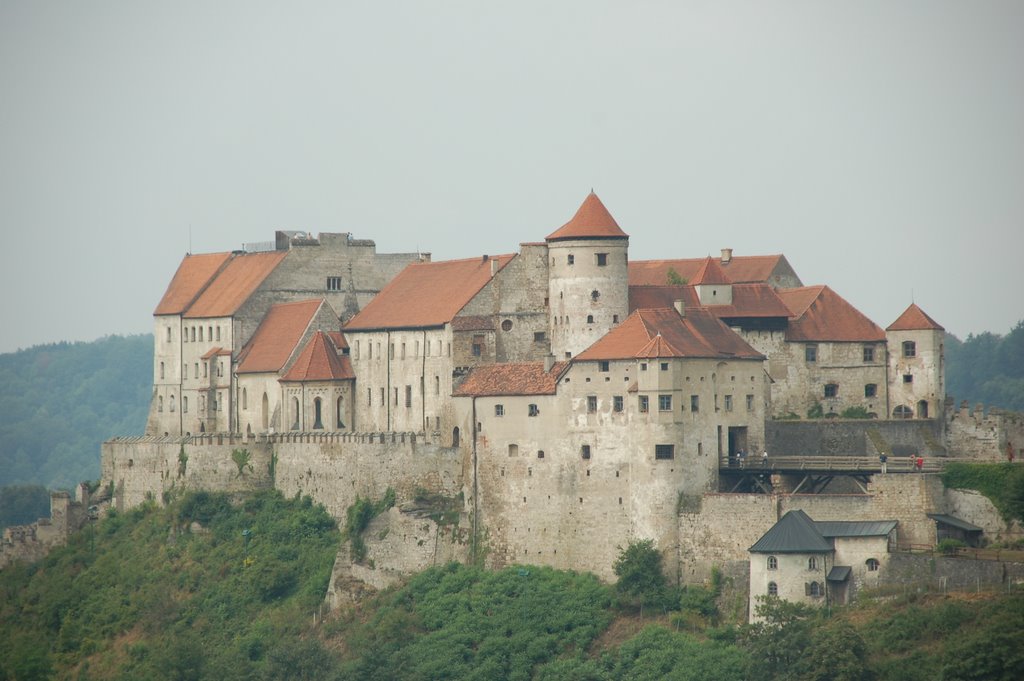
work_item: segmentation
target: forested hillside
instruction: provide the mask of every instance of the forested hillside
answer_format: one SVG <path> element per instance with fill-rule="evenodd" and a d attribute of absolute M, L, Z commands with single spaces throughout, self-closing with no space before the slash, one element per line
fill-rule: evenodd
<path fill-rule="evenodd" d="M 0 355 L 0 485 L 37 484 L 51 488 L 71 488 L 80 481 L 98 479 L 100 471 L 100 443 L 114 435 L 141 434 L 144 430 L 152 386 L 152 335 L 112 336 L 88 343 L 62 343 L 40 346 Z"/>
<path fill-rule="evenodd" d="M 952 335 L 947 335 L 946 352 L 947 366 L 946 370 L 947 388 L 946 392 L 959 403 L 965 399 L 972 405 L 978 403 L 1024 413 L 1024 321 L 1017 324 L 1007 335 L 1003 336 L 987 332 L 977 335 L 970 335 L 963 342 Z"/>
<path fill-rule="evenodd" d="M 321 618 L 321 605 L 340 535 L 328 513 L 306 499 L 285 500 L 278 492 L 263 492 L 241 500 L 199 492 L 174 499 L 163 509 L 153 504 L 104 519 L 38 563 L 0 570 L 0 679 L 239 679 L 378 680 L 477 679 L 746 681 L 921 681 L 978 679 L 1016 681 L 1024 677 L 1024 658 L 1018 642 L 1024 633 L 1024 594 L 926 594 L 912 588 L 866 597 L 854 608 L 815 609 L 769 601 L 764 625 L 748 626 L 741 621 L 745 613 L 718 578 L 705 588 L 678 589 L 664 582 L 658 552 L 649 541 L 630 544 L 615 563 L 616 585 L 604 585 L 591 575 L 525 565 L 494 571 L 454 564 L 431 568 L 401 585 Z"/>

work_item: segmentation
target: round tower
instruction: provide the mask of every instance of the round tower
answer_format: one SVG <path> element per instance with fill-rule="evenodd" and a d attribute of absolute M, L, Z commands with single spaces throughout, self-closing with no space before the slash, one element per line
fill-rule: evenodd
<path fill-rule="evenodd" d="M 571 220 L 546 238 L 549 259 L 549 276 L 548 289 L 552 354 L 559 360 L 570 358 L 584 350 L 628 316 L 628 235 L 623 232 L 597 196 L 591 191 Z"/>

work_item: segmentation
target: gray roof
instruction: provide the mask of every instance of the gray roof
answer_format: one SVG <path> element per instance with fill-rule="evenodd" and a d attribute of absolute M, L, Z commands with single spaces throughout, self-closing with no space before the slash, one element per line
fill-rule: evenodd
<path fill-rule="evenodd" d="M 852 571 L 851 566 L 834 566 L 829 572 L 826 578 L 828 581 L 839 582 L 846 581 L 849 577 Z"/>
<path fill-rule="evenodd" d="M 815 526 L 825 538 L 845 537 L 858 537 L 887 536 L 896 528 L 897 520 L 885 520 L 883 521 L 814 521 Z"/>
<path fill-rule="evenodd" d="M 833 551 L 831 544 L 826 540 L 815 526 L 815 524 L 803 511 L 794 510 L 788 512 L 751 547 L 748 551 L 759 553 L 829 553 Z"/>
<path fill-rule="evenodd" d="M 930 513 L 926 516 L 936 521 L 959 529 L 968 532 L 983 532 L 983 528 L 953 516 L 945 514 L 936 514 Z"/>

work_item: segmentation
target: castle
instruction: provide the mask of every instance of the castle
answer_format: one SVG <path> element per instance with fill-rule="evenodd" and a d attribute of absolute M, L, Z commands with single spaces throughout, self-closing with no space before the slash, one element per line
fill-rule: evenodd
<path fill-rule="evenodd" d="M 334 583 L 354 578 L 376 586 L 439 560 L 475 558 L 495 567 L 520 562 L 588 570 L 608 579 L 619 548 L 635 538 L 654 538 L 671 572 L 686 581 L 703 579 L 712 564 L 746 570 L 755 543 L 790 511 L 800 510 L 816 521 L 884 522 L 886 541 L 933 542 L 936 521 L 927 513 L 964 512 L 931 475 L 879 475 L 878 456 L 925 452 L 931 461 L 949 455 L 943 360 L 944 329 L 913 303 L 884 331 L 826 285 L 804 286 L 784 256 L 741 256 L 723 248 L 721 257 L 630 262 L 628 236 L 593 192 L 570 220 L 541 241 L 522 243 L 516 253 L 434 262 L 427 254 L 377 254 L 373 243 L 337 234 L 278 233 L 272 250 L 185 256 L 155 312 L 154 392 L 145 438 L 114 439 L 103 446 L 103 482 L 114 485 L 114 504 L 125 507 L 184 488 L 239 490 L 273 486 L 287 493 L 310 494 L 340 519 L 357 495 L 379 497 L 388 486 L 398 491 L 399 506 L 375 521 L 387 527 L 371 547 L 373 568 L 339 557 Z M 821 495 L 835 474 L 809 482 L 784 458 L 807 455 L 856 457 L 844 471 L 860 488 Z M 428 520 L 417 504 L 428 496 L 458 510 L 455 524 Z M 858 585 L 879 571 L 862 567 L 849 573 Z M 832 418 L 812 422 L 791 419 L 809 414 Z M 795 494 L 807 484 L 819 494 Z M 884 569 L 887 556 L 870 557 Z M 845 422 L 843 414 L 870 418 Z"/>

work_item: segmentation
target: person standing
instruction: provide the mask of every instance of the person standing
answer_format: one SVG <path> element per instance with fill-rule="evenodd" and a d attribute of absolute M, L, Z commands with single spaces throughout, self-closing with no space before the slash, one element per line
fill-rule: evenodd
<path fill-rule="evenodd" d="M 882 475 L 887 473 L 887 456 L 884 451 L 879 454 L 879 458 L 881 470 Z"/>

